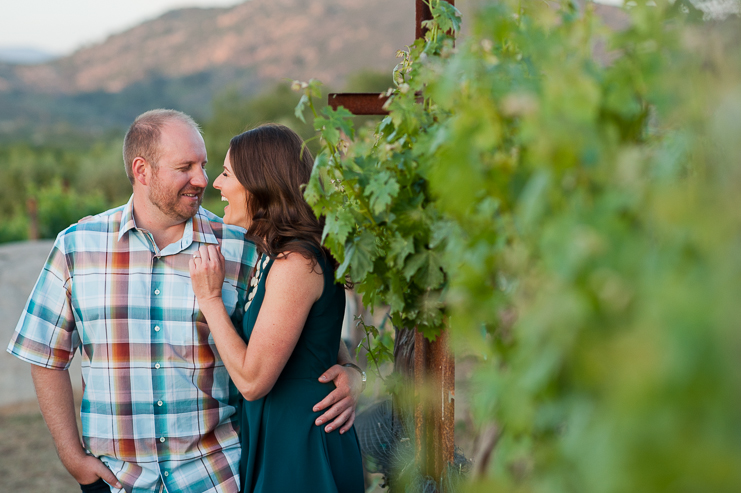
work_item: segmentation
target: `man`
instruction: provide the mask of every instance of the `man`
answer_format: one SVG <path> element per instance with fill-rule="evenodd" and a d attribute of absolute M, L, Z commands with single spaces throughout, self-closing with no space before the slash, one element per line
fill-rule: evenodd
<path fill-rule="evenodd" d="M 235 405 L 238 400 L 197 306 L 188 273 L 188 261 L 202 244 L 220 244 L 227 265 L 222 297 L 237 326 L 247 297 L 249 271 L 256 259 L 254 245 L 243 240 L 243 230 L 226 225 L 200 206 L 207 183 L 205 146 L 197 126 L 189 116 L 172 110 L 153 110 L 138 117 L 127 132 L 123 151 L 126 171 L 134 190 L 127 204 L 71 226 L 59 234 L 7 350 L 32 364 L 32 373 L 40 408 L 64 465 L 85 491 L 109 491 L 109 486 L 129 492 L 238 492 L 240 451 Z M 354 402 L 348 383 L 354 370 L 334 366 L 319 379 L 335 382 L 338 388 L 313 410 L 332 408 L 317 420 L 317 425 L 331 421 L 327 429 L 349 428 L 354 418 Z M 81 412 L 82 444 L 79 439 L 68 367 L 78 347 L 81 351 L 84 392 Z M 339 361 L 348 361 L 347 349 L 342 347 Z"/>

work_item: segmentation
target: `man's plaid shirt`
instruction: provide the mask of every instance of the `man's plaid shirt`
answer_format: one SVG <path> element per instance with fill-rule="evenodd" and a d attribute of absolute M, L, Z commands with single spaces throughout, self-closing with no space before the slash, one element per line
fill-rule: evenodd
<path fill-rule="evenodd" d="M 135 227 L 132 200 L 127 204 L 70 227 L 59 235 L 7 348 L 10 353 L 30 363 L 53 369 L 67 369 L 77 348 L 81 351 L 84 392 L 81 413 L 84 443 L 88 451 L 105 462 L 129 492 L 156 491 L 163 481 L 167 492 L 238 492 L 240 447 L 237 429 L 236 395 L 192 291 L 188 261 L 201 244 L 219 244 L 226 259 L 226 277 L 222 290 L 224 302 L 235 323 L 240 323 L 246 296 L 250 271 L 256 260 L 254 244 L 244 241 L 243 230 L 222 224 L 220 218 L 201 208 L 196 216 L 186 223 L 183 238 L 160 251 L 148 233 Z"/>

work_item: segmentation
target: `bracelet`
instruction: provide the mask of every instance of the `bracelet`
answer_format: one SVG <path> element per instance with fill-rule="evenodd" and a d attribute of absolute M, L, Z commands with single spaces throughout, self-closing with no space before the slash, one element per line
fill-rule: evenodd
<path fill-rule="evenodd" d="M 361 374 L 362 382 L 361 393 L 365 390 L 367 377 L 365 372 L 358 366 L 352 363 L 345 363 L 340 366 L 352 368 L 356 370 Z"/>

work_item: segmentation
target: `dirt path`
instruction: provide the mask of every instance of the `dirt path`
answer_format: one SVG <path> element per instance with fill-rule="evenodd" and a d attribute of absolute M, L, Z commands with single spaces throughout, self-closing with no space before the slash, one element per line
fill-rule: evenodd
<path fill-rule="evenodd" d="M 49 493 L 79 493 L 79 486 L 64 468 L 58 458 L 51 438 L 35 401 L 0 408 L 0 492 Z"/>

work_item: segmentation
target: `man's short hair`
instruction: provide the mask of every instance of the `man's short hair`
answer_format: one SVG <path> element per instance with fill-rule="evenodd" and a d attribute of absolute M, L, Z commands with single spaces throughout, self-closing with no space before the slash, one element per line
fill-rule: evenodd
<path fill-rule="evenodd" d="M 142 156 L 155 170 L 160 159 L 159 144 L 162 127 L 169 122 L 178 121 L 190 126 L 200 132 L 200 127 L 191 117 L 179 111 L 166 109 L 154 109 L 146 112 L 137 117 L 126 133 L 123 146 L 123 156 L 126 173 L 133 186 L 134 178 L 132 168 L 134 159 Z"/>

